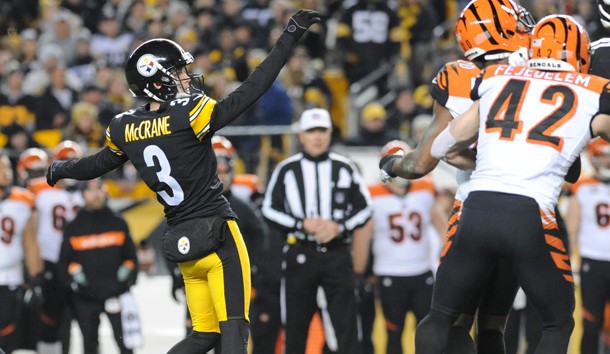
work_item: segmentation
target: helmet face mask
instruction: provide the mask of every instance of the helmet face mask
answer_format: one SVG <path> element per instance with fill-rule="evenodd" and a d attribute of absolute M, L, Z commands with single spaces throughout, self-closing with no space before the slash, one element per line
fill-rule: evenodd
<path fill-rule="evenodd" d="M 202 92 L 203 80 L 202 75 L 189 73 L 186 67 L 194 61 L 193 56 L 173 41 L 165 39 L 153 39 L 143 43 L 133 51 L 127 60 L 125 66 L 125 74 L 129 89 L 133 96 L 161 102 L 170 100 L 180 95 L 189 95 L 195 92 Z"/>
<path fill-rule="evenodd" d="M 457 20 L 455 32 L 457 41 L 465 56 L 470 60 L 481 60 L 488 61 L 505 59 L 512 53 L 523 47 L 527 47 L 529 43 L 529 34 L 535 23 L 530 13 L 522 7 L 516 4 L 511 0 L 472 0 L 464 9 Z"/>

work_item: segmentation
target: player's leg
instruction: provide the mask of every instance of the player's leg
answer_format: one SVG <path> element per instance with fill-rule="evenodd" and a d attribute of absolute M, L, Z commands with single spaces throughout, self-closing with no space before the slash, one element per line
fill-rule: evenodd
<path fill-rule="evenodd" d="M 401 339 L 404 327 L 405 317 L 407 313 L 408 304 L 407 283 L 406 277 L 398 277 L 378 275 L 380 299 L 384 317 L 386 330 L 388 336 L 386 354 L 402 353 L 402 343 Z M 428 304 L 428 310 L 426 315 L 429 311 L 430 298 Z"/>
<path fill-rule="evenodd" d="M 81 330 L 83 339 L 84 353 L 98 353 L 99 341 L 98 333 L 100 321 L 100 316 L 104 309 L 104 303 L 90 300 L 77 296 L 73 296 L 73 301 L 74 315 Z"/>
<path fill-rule="evenodd" d="M 447 241 L 448 245 L 443 252 L 434 287 L 431 310 L 430 314 L 418 325 L 416 333 L 416 350 L 417 354 L 441 353 L 445 348 L 450 330 L 455 321 L 460 314 L 468 311 L 467 307 L 491 274 L 496 262 L 496 257 L 488 253 L 489 245 L 495 230 L 499 227 L 498 223 L 499 213 L 489 215 L 497 206 L 494 200 L 486 200 L 485 195 L 481 198 L 472 198 L 472 192 L 465 203 L 459 223 L 456 234 Z"/>
<path fill-rule="evenodd" d="M 65 309 L 66 305 L 65 301 L 67 294 L 59 279 L 59 273 L 57 269 L 57 264 L 45 261 L 45 279 L 43 286 L 44 301 L 42 305 L 41 314 L 41 328 L 39 341 L 37 347 L 38 354 L 61 354 L 63 351 L 59 335 L 60 333 L 60 326 L 66 324 L 62 317 L 66 313 Z"/>
<path fill-rule="evenodd" d="M 318 275 L 315 262 L 313 259 L 316 251 L 297 244 L 289 245 L 285 251 L 280 294 L 282 322 L 284 326 L 285 336 L 285 353 L 303 354 L 305 351 L 308 333 L 311 320 L 314 314 L 317 309 Z M 317 265 L 318 268 L 324 265 Z"/>
<path fill-rule="evenodd" d="M 605 292 L 605 288 L 600 286 L 604 281 L 604 269 L 602 262 L 586 258 L 582 258 L 580 271 L 582 304 L 583 333 L 581 343 L 581 354 L 597 354 L 599 350 L 600 336 L 604 320 Z"/>
<path fill-rule="evenodd" d="M 274 353 L 281 327 L 280 312 L 280 303 L 279 294 L 274 293 L 272 289 L 256 288 L 256 294 L 253 299 L 251 305 L 250 317 L 251 321 L 251 330 L 253 354 L 263 354 Z"/>
<path fill-rule="evenodd" d="M 450 330 L 446 348 L 447 354 L 475 354 L 475 348 L 474 343 L 470 334 L 470 329 L 474 321 L 474 318 L 478 304 L 478 301 L 471 301 L 471 306 L 468 306 L 468 312 L 460 315 Z M 452 243 L 457 230 L 461 214 L 463 204 L 461 200 L 456 199 L 452 207 L 448 222 L 445 248 L 443 251 L 443 256 L 446 254 Z"/>
<path fill-rule="evenodd" d="M 358 327 L 357 308 L 355 294 L 356 282 L 353 272 L 352 257 L 349 248 L 345 245 L 340 245 L 330 249 L 325 253 L 318 253 L 319 261 L 324 263 L 322 273 L 321 284 L 327 304 L 327 308 L 330 322 L 323 318 L 324 323 L 327 335 L 327 343 L 330 349 L 333 349 L 329 342 L 330 333 L 334 333 L 336 338 L 337 348 L 337 353 L 354 354 L 361 353 L 361 346 L 358 339 Z"/>
<path fill-rule="evenodd" d="M 477 353 L 494 353 L 501 354 L 506 353 L 504 339 L 504 333 L 509 314 L 517 292 L 519 287 L 517 279 L 509 265 L 506 261 L 502 260 L 496 265 L 494 273 L 484 291 L 479 306 L 477 317 Z"/>
<path fill-rule="evenodd" d="M 21 306 L 22 302 L 20 298 L 20 294 L 19 287 L 0 286 L 0 347 L 10 353 L 18 347 L 18 322 L 21 310 Z"/>
<path fill-rule="evenodd" d="M 241 353 L 246 354 L 249 334 L 249 315 L 251 284 L 250 273 L 250 265 L 247 250 L 240 231 L 234 220 L 228 220 L 223 228 L 225 242 L 216 252 L 219 262 L 207 273 L 213 303 L 220 326 L 221 339 L 221 353 L 237 354 Z M 197 324 L 193 317 L 194 330 Z"/>
<path fill-rule="evenodd" d="M 226 220 L 219 231 L 223 233 L 224 242 L 217 251 L 203 258 L 178 264 L 184 279 L 187 302 L 193 325 L 193 332 L 171 349 L 168 353 L 183 354 L 204 352 L 216 347 L 218 339 L 217 333 L 221 333 L 220 339 L 223 348 L 220 353 L 230 353 L 234 354 L 247 352 L 248 328 L 248 317 L 251 285 L 250 278 L 250 266 L 246 248 L 241 234 L 234 220 Z"/>
<path fill-rule="evenodd" d="M 516 221 L 511 224 L 511 231 L 517 237 L 514 241 L 511 264 L 515 269 L 516 275 L 529 301 L 535 306 L 543 320 L 543 334 L 535 352 L 541 354 L 546 353 L 553 354 L 566 352 L 569 340 L 574 324 L 572 316 L 575 304 L 574 293 L 574 287 L 569 257 L 566 251 L 565 245 L 561 238 L 553 212 L 541 210 L 532 199 L 533 206 L 515 205 L 515 213 L 521 213 L 520 221 Z"/>

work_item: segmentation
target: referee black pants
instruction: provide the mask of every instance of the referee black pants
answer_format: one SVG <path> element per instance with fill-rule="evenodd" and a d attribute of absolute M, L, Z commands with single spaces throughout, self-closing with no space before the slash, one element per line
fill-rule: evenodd
<path fill-rule="evenodd" d="M 283 268 L 281 295 L 281 302 L 282 320 L 285 327 L 286 341 L 285 354 L 303 354 L 305 350 L 309 325 L 314 314 L 318 309 L 317 295 L 319 286 L 324 290 L 329 318 L 323 318 L 327 346 L 332 350 L 336 348 L 336 352 L 340 354 L 359 354 L 361 351 L 358 339 L 357 326 L 357 310 L 355 298 L 355 285 L 350 248 L 346 245 L 339 245 L 327 248 L 325 252 L 315 247 L 314 243 L 308 244 L 297 243 L 286 247 Z"/>

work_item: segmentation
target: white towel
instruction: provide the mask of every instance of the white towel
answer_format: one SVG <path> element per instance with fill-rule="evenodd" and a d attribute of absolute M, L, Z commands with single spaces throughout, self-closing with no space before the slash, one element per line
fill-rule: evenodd
<path fill-rule="evenodd" d="M 141 331 L 141 325 L 137 305 L 135 300 L 130 292 L 126 292 L 119 296 L 121 311 L 121 316 L 123 335 L 123 340 L 124 344 L 128 349 L 132 349 L 142 347 L 143 343 L 143 339 Z"/>

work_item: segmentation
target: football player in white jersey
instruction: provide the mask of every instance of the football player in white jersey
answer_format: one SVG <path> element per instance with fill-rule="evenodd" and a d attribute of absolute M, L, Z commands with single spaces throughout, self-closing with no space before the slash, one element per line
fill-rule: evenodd
<path fill-rule="evenodd" d="M 610 300 L 610 228 L 610 164 L 610 143 L 599 138 L 589 143 L 587 151 L 595 171 L 594 177 L 582 178 L 572 187 L 572 196 L 569 203 L 566 220 L 574 245 L 579 244 L 578 248 L 581 259 L 580 270 L 580 284 L 582 300 L 583 335 L 581 341 L 581 354 L 598 354 L 599 350 L 601 333 L 604 322 L 604 310 L 606 302 Z"/>
<path fill-rule="evenodd" d="M 386 184 L 369 185 L 372 201 L 374 227 L 372 245 L 373 273 L 376 277 L 388 338 L 386 354 L 403 353 L 402 344 L 402 337 L 407 311 L 413 311 L 417 322 L 421 321 L 429 312 L 434 279 L 433 272 L 440 254 L 440 237 L 432 221 L 436 217 L 437 224 L 444 228 L 446 222 L 435 208 L 436 191 L 430 177 L 407 182 L 403 179 L 396 179 Z M 406 153 L 412 149 L 405 143 L 396 140 L 388 143 L 382 148 L 381 157 L 399 152 Z M 436 259 L 433 265 L 432 257 Z"/>
<path fill-rule="evenodd" d="M 530 39 L 530 58 L 526 66 L 495 65 L 486 68 L 475 82 L 472 95 L 475 102 L 469 110 L 453 121 L 435 140 L 431 148 L 432 155 L 450 162 L 473 142 L 477 141 L 476 168 L 468 185 L 469 193 L 464 203 L 457 238 L 438 270 L 431 313 L 418 327 L 416 346 L 418 354 L 440 353 L 438 337 L 443 344 L 451 325 L 462 307 L 490 275 L 490 269 L 500 260 L 505 260 L 513 268 L 526 295 L 542 316 L 544 328 L 536 353 L 565 353 L 573 327 L 574 287 L 569 257 L 557 226 L 555 211 L 561 185 L 569 168 L 592 137 L 599 136 L 610 140 L 610 81 L 587 74 L 589 63 L 589 40 L 586 31 L 569 16 L 552 15 L 544 18 L 535 26 Z"/>
<path fill-rule="evenodd" d="M 430 155 L 430 147 L 434 139 L 447 125 L 453 119 L 470 108 L 473 102 L 470 96 L 472 84 L 482 68 L 489 65 L 508 62 L 519 63 L 524 56 L 523 52 L 529 44 L 529 33 L 535 23 L 527 11 L 510 0 L 473 0 L 464 9 L 456 22 L 456 38 L 467 60 L 459 60 L 447 63 L 438 73 L 431 85 L 431 94 L 435 100 L 434 109 L 434 119 L 420 143 L 414 150 L 403 157 L 390 155 L 381 160 L 380 166 L 383 176 L 389 177 L 418 178 L 433 170 L 439 162 Z M 503 334 L 508 315 L 517 289 L 517 282 L 512 270 L 502 263 L 496 269 L 495 275 L 479 296 L 475 297 L 459 319 L 453 329 L 447 349 L 450 354 L 474 353 L 475 349 L 469 334 L 476 312 L 478 317 L 477 332 L 477 352 L 505 353 Z M 447 229 L 446 244 L 441 256 L 446 254 L 449 247 L 455 240 L 462 204 L 467 194 L 463 185 L 469 180 L 470 171 L 458 171 L 456 175 L 458 186 Z"/>
<path fill-rule="evenodd" d="M 30 287 L 39 289 L 42 281 L 42 264 L 39 252 L 39 248 L 36 238 L 34 200 L 33 194 L 22 188 L 13 186 L 13 173 L 9 158 L 5 155 L 0 155 L 0 347 L 9 354 L 18 347 L 18 331 L 17 322 L 22 306 L 21 290 L 24 285 L 23 265 L 25 261 L 30 281 Z"/>
<path fill-rule="evenodd" d="M 70 319 L 65 318 L 67 293 L 60 280 L 58 265 L 59 256 L 63 235 L 64 225 L 72 220 L 84 202 L 81 191 L 76 189 L 77 181 L 73 180 L 63 180 L 54 187 L 49 186 L 44 177 L 29 180 L 28 188 L 36 194 L 35 205 L 39 215 L 38 224 L 38 240 L 41 247 L 41 255 L 44 262 L 45 278 L 43 290 L 45 300 L 42 307 L 40 339 L 37 345 L 38 354 L 59 354 L 63 353 L 62 342 L 66 345 L 69 338 Z M 61 161 L 84 157 L 83 151 L 80 145 L 74 141 L 66 140 L 59 143 L 52 151 L 52 159 Z"/>

